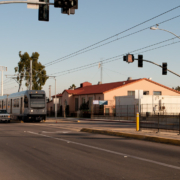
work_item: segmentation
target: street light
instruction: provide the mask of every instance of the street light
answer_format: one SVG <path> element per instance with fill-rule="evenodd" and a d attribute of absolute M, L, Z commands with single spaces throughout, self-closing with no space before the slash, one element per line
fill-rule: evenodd
<path fill-rule="evenodd" d="M 158 24 L 156 24 L 156 27 L 150 27 L 151 30 L 160 30 L 168 32 L 172 34 L 178 38 L 180 39 L 180 36 L 178 36 L 175 34 L 169 31 L 164 29 L 160 29 Z"/>

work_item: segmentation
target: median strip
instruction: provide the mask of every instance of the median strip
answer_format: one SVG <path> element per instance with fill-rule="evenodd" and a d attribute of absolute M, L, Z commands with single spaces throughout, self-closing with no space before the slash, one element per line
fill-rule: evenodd
<path fill-rule="evenodd" d="M 180 139 L 173 139 L 161 137 L 151 136 L 139 134 L 135 134 L 122 132 L 117 132 L 105 130 L 101 130 L 91 129 L 84 128 L 79 131 L 84 132 L 85 132 L 97 134 L 101 134 L 115 136 L 131 138 L 135 139 L 144 140 L 155 142 L 170 144 L 175 145 L 179 145 L 180 147 Z"/>

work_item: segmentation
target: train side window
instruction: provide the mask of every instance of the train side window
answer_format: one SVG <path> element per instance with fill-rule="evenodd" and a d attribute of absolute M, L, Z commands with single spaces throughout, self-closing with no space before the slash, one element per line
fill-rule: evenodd
<path fill-rule="evenodd" d="M 13 107 L 16 107 L 16 99 L 13 99 Z"/>
<path fill-rule="evenodd" d="M 28 108 L 28 99 L 26 95 L 24 97 L 24 108 Z"/>
<path fill-rule="evenodd" d="M 2 101 L 0 101 L 0 108 L 2 108 Z"/>
<path fill-rule="evenodd" d="M 19 99 L 16 99 L 16 107 L 19 107 Z"/>

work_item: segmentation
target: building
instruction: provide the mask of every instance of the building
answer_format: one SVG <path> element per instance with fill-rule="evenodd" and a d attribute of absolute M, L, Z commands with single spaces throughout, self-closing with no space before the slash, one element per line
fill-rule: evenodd
<path fill-rule="evenodd" d="M 115 97 L 118 96 L 130 96 L 135 95 L 135 90 L 143 90 L 143 95 L 159 95 L 176 96 L 180 96 L 180 92 L 165 86 L 149 79 L 145 78 L 132 80 L 131 78 L 128 78 L 128 80 L 119 82 L 107 83 L 103 84 L 99 83 L 96 85 L 92 85 L 91 83 L 87 82 L 81 83 L 79 88 L 78 88 L 71 90 L 64 90 L 61 94 L 57 94 L 58 102 L 58 110 L 61 106 L 63 110 L 68 106 L 70 112 L 77 112 L 80 108 L 81 104 L 89 102 L 89 107 L 93 106 L 92 105 L 93 100 L 101 100 L 108 101 L 108 105 L 106 106 L 114 106 L 115 108 Z M 51 104 L 49 107 L 48 105 L 48 111 L 50 106 L 50 109 L 52 105 Z M 52 95 L 53 99 L 56 97 Z M 53 100 L 52 103 L 54 104 Z M 52 109 L 54 109 L 53 106 Z"/>

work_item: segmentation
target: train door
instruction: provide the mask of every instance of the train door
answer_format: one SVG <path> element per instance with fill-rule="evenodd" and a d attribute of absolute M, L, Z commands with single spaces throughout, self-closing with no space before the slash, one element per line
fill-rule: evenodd
<path fill-rule="evenodd" d="M 12 114 L 12 98 L 10 101 L 10 114 Z"/>
<path fill-rule="evenodd" d="M 4 106 L 3 108 L 4 104 L 4 101 L 2 101 L 2 109 L 4 109 Z"/>
<path fill-rule="evenodd" d="M 22 114 L 23 110 L 23 98 L 21 96 L 20 105 L 20 114 Z"/>

